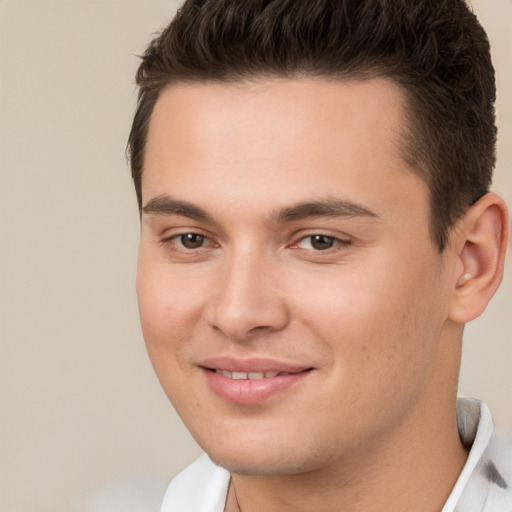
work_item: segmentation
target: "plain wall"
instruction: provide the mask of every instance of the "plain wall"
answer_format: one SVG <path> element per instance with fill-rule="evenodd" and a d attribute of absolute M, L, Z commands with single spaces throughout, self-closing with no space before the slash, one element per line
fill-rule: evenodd
<path fill-rule="evenodd" d="M 131 498 L 132 508 L 145 492 L 156 499 L 138 510 L 155 511 L 167 480 L 200 452 L 163 395 L 148 361 L 138 322 L 134 283 L 138 230 L 136 200 L 123 154 L 136 98 L 132 79 L 141 53 L 153 33 L 162 28 L 175 10 L 177 2 L 155 0 L 95 1 L 5 0 L 0 2 L 0 292 L 1 296 L 0 369 L 0 511 L 5 512 L 49 512 L 75 510 L 70 503 L 82 503 L 83 510 L 114 510 L 91 499 L 102 486 L 141 492 Z M 510 257 L 504 284 L 482 318 L 467 327 L 460 389 L 462 393 L 488 401 L 499 425 L 512 431 L 512 410 L 510 402 L 512 351 L 512 271 Z M 512 2 L 508 0 L 477 0 L 473 4 L 491 38 L 498 79 L 499 162 L 494 187 L 512 205 Z"/>

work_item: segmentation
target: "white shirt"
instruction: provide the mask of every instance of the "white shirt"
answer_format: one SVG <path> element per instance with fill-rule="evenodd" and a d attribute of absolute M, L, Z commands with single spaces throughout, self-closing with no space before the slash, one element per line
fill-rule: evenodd
<path fill-rule="evenodd" d="M 471 448 L 465 465 L 446 503 L 441 512 L 512 512 L 512 442 L 505 440 L 494 434 L 494 424 L 488 407 L 483 403 L 474 399 L 459 398 L 457 412 L 459 433 L 464 445 Z M 164 497 L 161 512 L 224 512 L 230 478 L 229 472 L 213 463 L 205 453 L 175 477 L 171 482 Z"/>

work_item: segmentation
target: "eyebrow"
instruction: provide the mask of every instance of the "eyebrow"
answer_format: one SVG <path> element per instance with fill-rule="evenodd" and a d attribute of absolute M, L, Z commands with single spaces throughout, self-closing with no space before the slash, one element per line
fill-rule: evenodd
<path fill-rule="evenodd" d="M 163 195 L 152 198 L 142 209 L 145 214 L 162 215 L 177 215 L 186 217 L 200 221 L 213 222 L 213 218 L 203 209 L 191 203 L 174 199 L 167 195 Z"/>
<path fill-rule="evenodd" d="M 379 217 L 376 213 L 362 205 L 347 200 L 331 199 L 325 200 L 300 202 L 291 206 L 272 212 L 270 218 L 273 223 L 283 223 L 292 222 L 305 219 L 319 217 L 346 217 L 350 218 L 359 217 L 378 219 Z M 145 214 L 160 215 L 177 215 L 186 217 L 200 221 L 214 223 L 213 217 L 203 209 L 189 202 L 175 199 L 167 195 L 161 195 L 151 199 L 142 209 Z"/>
<path fill-rule="evenodd" d="M 378 219 L 379 217 L 375 212 L 361 205 L 350 201 L 334 199 L 306 202 L 299 203 L 283 209 L 276 212 L 272 215 L 272 219 L 279 223 L 291 222 L 304 219 L 318 217 L 347 217 L 351 218 L 358 217 L 364 217 Z"/>

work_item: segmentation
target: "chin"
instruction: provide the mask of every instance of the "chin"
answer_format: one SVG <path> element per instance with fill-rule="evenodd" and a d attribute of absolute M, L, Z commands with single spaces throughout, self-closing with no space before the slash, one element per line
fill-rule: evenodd
<path fill-rule="evenodd" d="M 318 469 L 315 458 L 292 447 L 283 447 L 255 446 L 250 447 L 246 443 L 243 448 L 232 446 L 221 447 L 217 446 L 214 450 L 204 449 L 214 463 L 235 474 L 253 476 L 278 476 L 291 475 L 303 473 Z"/>
<path fill-rule="evenodd" d="M 217 456 L 209 454 L 210 457 L 215 464 L 222 467 L 232 474 L 248 476 L 279 476 L 295 474 L 304 472 L 297 468 L 294 468 L 294 464 L 289 461 L 283 462 L 283 460 L 276 461 L 271 459 L 261 460 L 256 460 L 249 458 L 241 459 L 237 457 L 227 456 Z"/>

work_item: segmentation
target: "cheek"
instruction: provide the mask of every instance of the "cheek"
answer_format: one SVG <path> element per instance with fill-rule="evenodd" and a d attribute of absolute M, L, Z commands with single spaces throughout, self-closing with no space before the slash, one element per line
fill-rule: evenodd
<path fill-rule="evenodd" d="M 321 288 L 308 286 L 308 294 L 303 290 L 300 296 L 304 298 L 300 316 L 308 318 L 310 325 L 332 354 L 332 361 L 337 378 L 364 386 L 395 385 L 398 378 L 412 379 L 425 373 L 432 359 L 442 324 L 442 312 L 438 293 L 435 288 L 435 276 L 427 276 L 412 269 L 400 272 L 390 264 L 375 265 L 373 273 L 370 265 L 358 271 L 337 274 L 339 279 L 332 278 Z M 433 328 L 437 322 L 439 330 Z"/>
<path fill-rule="evenodd" d="M 164 337 L 169 340 L 179 337 L 179 331 L 192 320 L 196 314 L 199 306 L 198 301 L 201 295 L 197 280 L 194 281 L 193 276 L 181 275 L 171 271 L 168 265 L 157 258 L 147 256 L 141 251 L 137 272 L 137 296 L 142 326 L 145 334 L 147 332 L 150 338 L 157 337 Z"/>
<path fill-rule="evenodd" d="M 191 285 L 185 280 L 177 279 L 167 270 L 157 263 L 140 258 L 137 276 L 137 294 L 141 326 L 148 353 L 154 368 L 163 385 L 166 387 L 164 380 L 173 379 L 180 375 L 175 370 L 177 366 L 184 367 L 186 362 L 183 356 L 183 349 L 192 337 L 201 309 L 197 287 Z"/>

